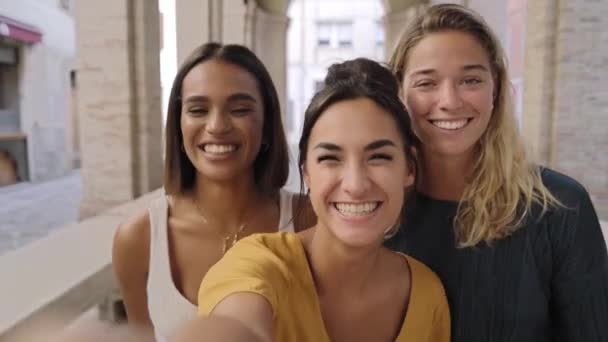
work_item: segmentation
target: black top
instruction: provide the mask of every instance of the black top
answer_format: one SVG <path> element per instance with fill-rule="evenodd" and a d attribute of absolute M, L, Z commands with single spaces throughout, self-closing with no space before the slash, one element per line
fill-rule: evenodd
<path fill-rule="evenodd" d="M 453 227 L 453 222 L 458 202 L 435 200 L 418 193 L 409 204 L 407 220 L 397 235 L 387 242 L 388 247 L 408 254 L 423 262 L 436 272 L 443 282 L 449 302 L 452 319 L 452 342 L 497 342 L 501 341 L 524 342 L 566 341 L 587 342 L 608 342 L 608 254 L 597 216 L 586 190 L 575 180 L 546 168 L 542 173 L 543 184 L 568 208 L 555 208 L 539 219 L 540 209 L 535 207 L 523 227 L 510 236 L 489 245 L 482 243 L 473 248 L 456 249 Z"/>

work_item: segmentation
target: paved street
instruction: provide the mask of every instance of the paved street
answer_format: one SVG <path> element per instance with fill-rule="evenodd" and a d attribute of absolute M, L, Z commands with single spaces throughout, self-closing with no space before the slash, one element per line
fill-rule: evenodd
<path fill-rule="evenodd" d="M 74 171 L 64 177 L 43 183 L 22 183 L 5 187 L 0 187 L 0 255 L 13 250 L 47 235 L 52 231 L 77 221 L 82 189 L 80 171 Z"/>

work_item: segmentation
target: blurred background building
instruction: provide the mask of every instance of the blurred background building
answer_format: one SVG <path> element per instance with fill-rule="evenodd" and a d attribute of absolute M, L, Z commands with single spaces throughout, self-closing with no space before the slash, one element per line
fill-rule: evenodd
<path fill-rule="evenodd" d="M 0 186 L 22 181 L 40 182 L 62 176 L 78 165 L 78 133 L 77 116 L 75 110 L 75 30 L 71 1 L 46 1 L 25 0 L 21 1 L 3 1 L 0 10 Z"/>
<path fill-rule="evenodd" d="M 0 285 L 0 340 L 9 339 L 24 331 L 42 317 L 59 310 L 72 320 L 99 303 L 105 303 L 105 314 L 114 312 L 112 304 L 117 300 L 110 267 L 110 252 L 113 229 L 128 215 L 147 206 L 149 199 L 158 195 L 162 177 L 162 128 L 167 96 L 178 64 L 198 45 L 211 41 L 243 44 L 251 48 L 266 65 L 278 89 L 294 161 L 304 109 L 315 91 L 320 87 L 329 64 L 361 55 L 383 62 L 387 57 L 406 23 L 431 4 L 454 1 L 479 11 L 495 30 L 507 51 L 520 128 L 539 162 L 574 177 L 587 187 L 601 219 L 608 220 L 608 87 L 608 2 L 588 0 L 561 2 L 550 0 L 467 0 L 456 1 L 401 0 L 0 0 L 0 278 L 11 280 Z M 289 187 L 299 188 L 294 162 Z"/>
<path fill-rule="evenodd" d="M 288 96 L 285 117 L 285 125 L 290 143 L 297 144 L 301 132 L 305 109 L 313 96 L 322 86 L 327 69 L 331 64 L 358 57 L 365 57 L 379 61 L 384 61 L 384 26 L 382 19 L 384 13 L 380 1 L 354 0 L 293 0 L 289 6 L 288 15 L 290 22 L 287 38 L 288 80 Z"/>

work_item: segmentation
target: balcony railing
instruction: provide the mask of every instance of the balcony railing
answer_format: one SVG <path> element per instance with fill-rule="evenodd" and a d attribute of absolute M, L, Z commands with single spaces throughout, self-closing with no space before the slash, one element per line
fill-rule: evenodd
<path fill-rule="evenodd" d="M 103 302 L 106 298 L 117 291 L 111 269 L 111 245 L 115 228 L 128 217 L 148 206 L 150 200 L 161 193 L 157 190 L 125 204 L 109 210 L 99 215 L 61 229 L 46 238 L 39 240 L 0 257 L 0 341 L 11 341 L 13 336 L 18 336 L 32 326 L 46 320 L 55 320 L 59 318 L 67 324 L 92 307 Z"/>

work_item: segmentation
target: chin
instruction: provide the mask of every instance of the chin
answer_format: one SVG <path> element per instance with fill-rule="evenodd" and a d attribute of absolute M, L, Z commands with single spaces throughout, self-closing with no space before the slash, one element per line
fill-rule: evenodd
<path fill-rule="evenodd" d="M 339 241 L 343 244 L 349 247 L 354 248 L 368 248 L 377 246 L 380 247 L 384 239 L 383 232 L 379 233 L 375 233 L 370 231 L 360 232 L 356 232 L 348 231 L 346 232 L 334 232 L 334 234 Z M 350 228 L 347 230 L 352 230 L 355 228 Z"/>
<path fill-rule="evenodd" d="M 199 175 L 203 177 L 208 180 L 218 182 L 225 182 L 230 181 L 242 174 L 242 171 L 232 168 L 228 169 L 226 168 L 219 169 L 221 168 L 208 169 L 210 168 L 203 168 L 201 171 L 199 168 Z"/>
<path fill-rule="evenodd" d="M 468 154 L 473 150 L 475 144 L 450 143 L 449 142 L 441 144 L 434 144 L 430 150 L 432 153 L 444 156 L 460 156 Z"/>

